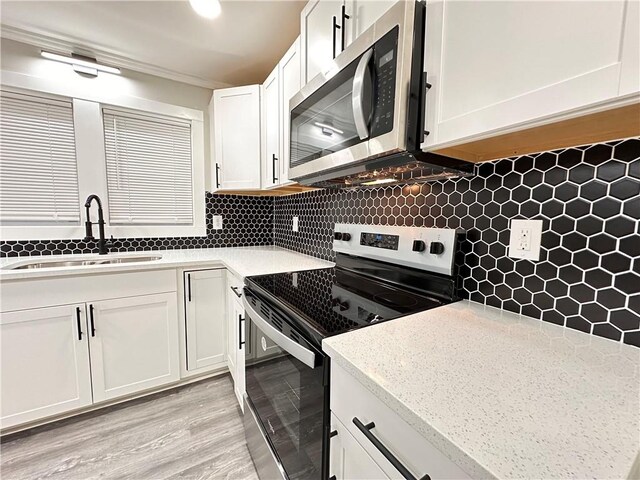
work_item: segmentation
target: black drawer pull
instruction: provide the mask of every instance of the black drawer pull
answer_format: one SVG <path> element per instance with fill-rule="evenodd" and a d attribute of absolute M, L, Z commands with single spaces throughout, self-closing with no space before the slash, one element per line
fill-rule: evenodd
<path fill-rule="evenodd" d="M 81 327 L 81 309 L 80 307 L 76 307 L 76 315 L 78 334 L 78 340 L 82 340 L 82 337 L 83 333 Z"/>
<path fill-rule="evenodd" d="M 240 298 L 242 297 L 242 293 L 239 292 L 237 287 L 234 286 L 230 286 L 231 289 L 238 298 Z"/>
<path fill-rule="evenodd" d="M 337 430 L 333 430 L 332 432 L 331 430 L 329 437 L 332 438 L 333 438 L 333 437 L 338 435 L 338 431 Z"/>
<path fill-rule="evenodd" d="M 96 332 L 94 321 L 94 307 L 91 303 L 89 306 L 90 318 L 90 320 L 91 336 L 94 337 Z"/>
<path fill-rule="evenodd" d="M 371 422 L 365 425 L 355 416 L 352 421 L 356 426 L 365 436 L 396 469 L 406 480 L 417 480 L 415 476 L 389 451 L 371 431 L 375 427 L 375 423 Z M 426 474 L 419 479 L 422 480 L 431 480 L 429 475 Z"/>
<path fill-rule="evenodd" d="M 241 350 L 243 345 L 245 345 L 245 341 L 242 340 L 242 323 L 245 319 L 239 314 L 238 317 L 238 328 L 239 346 L 239 350 Z"/>

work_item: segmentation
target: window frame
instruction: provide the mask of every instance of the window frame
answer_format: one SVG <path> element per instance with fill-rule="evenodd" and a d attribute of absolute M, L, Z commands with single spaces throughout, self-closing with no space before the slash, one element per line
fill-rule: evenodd
<path fill-rule="evenodd" d="M 84 200 L 91 194 L 97 194 L 102 200 L 107 235 L 116 238 L 129 238 L 206 236 L 204 112 L 188 108 L 125 95 L 106 95 L 102 101 L 94 91 L 89 95 L 74 95 L 73 88 L 41 78 L 28 77 L 12 72 L 3 72 L 1 89 L 5 91 L 48 99 L 72 101 L 80 204 L 80 225 L 0 225 L 0 240 L 34 240 L 83 239 L 85 234 L 84 225 L 85 217 Z M 187 120 L 191 121 L 193 225 L 110 225 L 103 123 L 102 108 L 148 117 Z M 97 220 L 95 205 L 91 211 L 92 222 Z"/>

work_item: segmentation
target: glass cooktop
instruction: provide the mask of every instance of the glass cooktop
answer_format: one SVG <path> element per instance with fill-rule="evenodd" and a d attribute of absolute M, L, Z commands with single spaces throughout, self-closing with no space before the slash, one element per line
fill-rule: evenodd
<path fill-rule="evenodd" d="M 433 308 L 451 302 L 453 298 L 442 295 L 441 282 L 451 283 L 450 279 L 436 279 L 435 284 L 440 288 L 431 295 L 427 288 L 434 285 L 434 281 L 426 279 L 423 275 L 417 277 L 396 272 L 396 277 L 411 280 L 415 288 L 386 281 L 382 281 L 339 267 L 334 268 L 275 274 L 247 278 L 247 287 L 262 297 L 263 302 L 288 309 L 293 321 L 307 323 L 318 335 L 313 335 L 322 338 L 378 322 Z M 366 265 L 359 261 L 359 265 Z"/>

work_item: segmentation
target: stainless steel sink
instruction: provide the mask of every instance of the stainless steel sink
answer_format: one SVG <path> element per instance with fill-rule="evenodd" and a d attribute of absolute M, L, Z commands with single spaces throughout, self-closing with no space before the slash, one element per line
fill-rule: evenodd
<path fill-rule="evenodd" d="M 53 260 L 49 261 L 40 261 L 40 260 L 13 266 L 10 265 L 4 268 L 11 269 L 36 269 L 62 267 L 89 266 L 115 264 L 134 263 L 154 261 L 163 258 L 160 256 L 134 256 L 132 257 L 119 257 L 77 260 L 73 260 L 57 261 Z"/>

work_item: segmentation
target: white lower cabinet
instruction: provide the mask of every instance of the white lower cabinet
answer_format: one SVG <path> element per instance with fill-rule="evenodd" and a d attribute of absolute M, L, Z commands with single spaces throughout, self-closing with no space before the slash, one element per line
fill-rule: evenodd
<path fill-rule="evenodd" d="M 93 394 L 95 402 L 112 399 L 180 380 L 176 293 L 159 294 L 92 302 L 87 305 L 89 324 Z"/>
<path fill-rule="evenodd" d="M 331 417 L 331 426 L 332 436 L 330 440 L 330 477 L 339 480 L 380 480 L 389 478 L 368 454 L 365 450 L 349 432 L 347 428 L 332 414 Z"/>
<path fill-rule="evenodd" d="M 0 426 L 4 432 L 85 408 L 95 404 L 129 396 L 175 383 L 180 380 L 179 330 L 175 270 L 168 269 L 154 272 L 135 272 L 87 276 L 75 276 L 3 282 L 0 291 L 3 310 L 0 314 Z"/>
<path fill-rule="evenodd" d="M 243 396 L 245 392 L 245 355 L 247 344 L 247 338 L 246 319 L 244 309 L 242 302 L 242 295 L 243 281 L 228 271 L 227 276 L 228 291 L 227 296 L 227 359 L 228 367 L 234 382 L 234 391 L 241 408 L 243 409 Z"/>
<path fill-rule="evenodd" d="M 397 413 L 384 403 L 354 377 L 332 361 L 331 370 L 331 391 L 332 429 L 339 432 L 330 439 L 331 475 L 335 475 L 337 480 L 390 478 L 405 478 L 389 459 L 394 456 L 398 463 L 416 478 L 423 478 L 426 474 L 432 479 L 462 480 L 471 478 L 463 470 L 401 418 Z"/>
<path fill-rule="evenodd" d="M 226 363 L 225 353 L 227 346 L 225 340 L 226 296 L 226 284 L 225 269 L 211 269 L 184 272 L 185 290 L 185 310 L 187 371 L 205 371 L 223 367 Z"/>
<path fill-rule="evenodd" d="M 18 311 L 0 314 L 0 402 L 1 428 L 6 428 L 90 405 L 92 401 L 87 328 L 84 304 L 77 304 Z"/>

